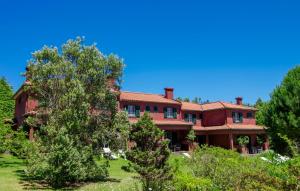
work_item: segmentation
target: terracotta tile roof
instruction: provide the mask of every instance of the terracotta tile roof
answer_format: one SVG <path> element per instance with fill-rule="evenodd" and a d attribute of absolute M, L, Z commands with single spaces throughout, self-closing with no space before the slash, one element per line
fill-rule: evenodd
<path fill-rule="evenodd" d="M 226 109 L 224 108 L 231 109 L 235 109 L 252 110 L 257 110 L 256 108 L 243 105 L 239 105 L 231 103 L 219 101 L 218 102 L 214 102 L 203 104 L 201 104 L 203 111 L 211 110 L 222 109 Z"/>
<path fill-rule="evenodd" d="M 201 127 L 197 126 L 193 126 L 193 129 L 196 131 L 207 131 L 224 130 L 264 130 L 267 128 L 262 126 L 256 125 L 250 125 L 234 124 L 226 124 L 228 125 L 217 126 Z"/>
<path fill-rule="evenodd" d="M 144 93 L 132 92 L 121 91 L 120 94 L 120 100 L 123 101 L 131 101 L 148 102 L 159 103 L 176 104 L 180 104 L 180 102 L 173 100 L 165 98 L 163 95 L 155 94 L 148 94 Z"/>
<path fill-rule="evenodd" d="M 179 120 L 153 120 L 153 122 L 157 125 L 186 125 L 191 126 L 194 124 L 192 123 L 191 123 Z M 135 123 L 139 120 L 136 118 L 129 118 L 129 120 L 131 123 Z"/>
<path fill-rule="evenodd" d="M 202 111 L 202 108 L 200 104 L 193 103 L 187 102 L 182 102 L 181 101 L 182 105 L 181 109 L 183 110 L 196 111 Z"/>

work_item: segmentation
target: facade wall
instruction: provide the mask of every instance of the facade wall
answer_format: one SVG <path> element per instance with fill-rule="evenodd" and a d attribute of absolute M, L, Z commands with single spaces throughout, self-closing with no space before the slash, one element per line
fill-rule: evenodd
<path fill-rule="evenodd" d="M 209 111 L 204 111 L 202 115 L 203 115 L 202 125 L 205 126 L 217 126 L 224 125 L 226 122 L 226 114 L 225 110 L 211 110 Z"/>
<path fill-rule="evenodd" d="M 20 126 L 22 123 L 24 119 L 23 115 L 24 115 L 26 111 L 27 97 L 26 93 L 22 93 L 15 101 L 15 117 L 17 121 L 17 126 Z"/>
<path fill-rule="evenodd" d="M 217 134 L 213 135 L 209 135 L 209 145 L 212 145 L 221 147 L 229 149 L 229 138 L 228 134 Z"/>
<path fill-rule="evenodd" d="M 185 120 L 184 119 L 184 115 L 187 114 L 195 114 L 196 116 L 196 123 L 193 125 L 198 126 L 202 126 L 202 118 L 201 120 L 202 116 L 202 113 L 199 111 L 200 112 L 196 111 L 182 111 L 181 114 L 181 119 Z"/>
<path fill-rule="evenodd" d="M 243 114 L 243 122 L 240 124 L 249 125 L 254 125 L 256 124 L 255 115 L 255 111 L 247 110 L 226 110 L 227 124 L 235 124 L 233 123 L 232 112 L 239 112 Z M 248 112 L 252 112 L 252 116 L 251 118 L 247 118 L 247 114 Z"/>
<path fill-rule="evenodd" d="M 177 117 L 176 119 L 168 118 L 167 120 L 177 120 L 182 120 L 181 116 L 181 112 L 180 105 L 174 104 L 155 103 L 137 102 L 131 102 L 123 101 L 121 102 L 120 103 L 120 110 L 124 110 L 124 106 L 127 105 L 135 105 L 140 106 L 140 116 L 141 116 L 145 113 L 146 109 L 146 106 L 150 106 L 151 111 L 150 114 L 150 115 L 153 119 L 154 120 L 166 120 L 165 118 L 164 117 L 164 108 L 167 107 L 172 107 L 177 109 Z M 153 107 L 156 106 L 157 106 L 158 110 L 158 112 L 153 112 Z M 135 118 L 134 116 L 133 118 Z"/>
<path fill-rule="evenodd" d="M 24 119 L 24 115 L 29 112 L 33 111 L 37 106 L 38 105 L 37 101 L 30 98 L 26 92 L 22 92 L 18 97 L 15 102 L 15 117 L 17 120 L 17 126 L 23 125 L 22 124 Z"/>

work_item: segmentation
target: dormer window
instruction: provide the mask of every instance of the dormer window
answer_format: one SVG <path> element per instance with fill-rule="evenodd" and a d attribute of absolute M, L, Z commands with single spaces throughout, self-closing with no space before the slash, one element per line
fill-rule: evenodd
<path fill-rule="evenodd" d="M 243 121 L 243 114 L 240 112 L 232 112 L 232 115 L 233 123 L 242 123 Z"/>

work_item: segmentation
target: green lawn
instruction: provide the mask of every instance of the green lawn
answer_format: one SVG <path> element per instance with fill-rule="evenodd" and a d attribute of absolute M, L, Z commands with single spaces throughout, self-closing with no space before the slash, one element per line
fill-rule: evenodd
<path fill-rule="evenodd" d="M 6 191 L 33 190 L 53 190 L 45 185 L 36 183 L 29 181 L 27 181 L 24 175 L 25 164 L 24 164 L 23 160 L 18 159 L 10 155 L 6 155 L 2 154 L 4 155 L 0 155 L 0 190 Z M 109 167 L 110 178 L 105 182 L 90 183 L 74 188 L 68 188 L 74 190 L 84 190 L 91 191 L 95 190 L 108 191 L 135 190 L 136 187 L 140 186 L 139 181 L 135 178 L 136 174 L 134 173 L 129 173 L 121 169 L 122 166 L 127 164 L 128 162 L 122 159 L 117 159 L 119 160 L 110 161 L 110 169 Z"/>

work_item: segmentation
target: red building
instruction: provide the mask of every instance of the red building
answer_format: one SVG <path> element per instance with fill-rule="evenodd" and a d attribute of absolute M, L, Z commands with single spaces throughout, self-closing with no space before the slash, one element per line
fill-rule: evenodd
<path fill-rule="evenodd" d="M 236 140 L 239 135 L 244 135 L 249 136 L 250 140 L 248 147 L 250 151 L 258 145 L 256 140 L 258 135 L 265 137 L 264 149 L 268 149 L 268 140 L 263 127 L 256 125 L 255 115 L 256 109 L 252 107 L 244 106 L 241 97 L 236 98 L 236 104 L 224 102 L 215 102 L 203 104 L 175 101 L 173 88 L 165 88 L 165 92 L 161 95 L 157 94 L 151 94 L 132 92 L 120 91 L 119 102 L 119 110 L 125 110 L 128 114 L 129 120 L 133 123 L 137 121 L 140 116 L 147 112 L 151 115 L 155 124 L 161 129 L 165 131 L 165 137 L 170 139 L 170 147 L 175 150 L 189 150 L 189 145 L 185 137 L 192 128 L 198 136 L 196 140 L 199 145 L 204 144 L 223 147 L 223 148 L 232 149 L 238 148 Z M 16 125 L 18 126 L 22 124 L 25 117 L 33 114 L 34 109 L 37 105 L 36 101 L 30 99 L 27 93 L 23 91 L 23 86 L 15 93 L 14 98 L 16 101 L 15 115 Z M 33 140 L 33 128 L 29 126 L 29 138 Z"/>

